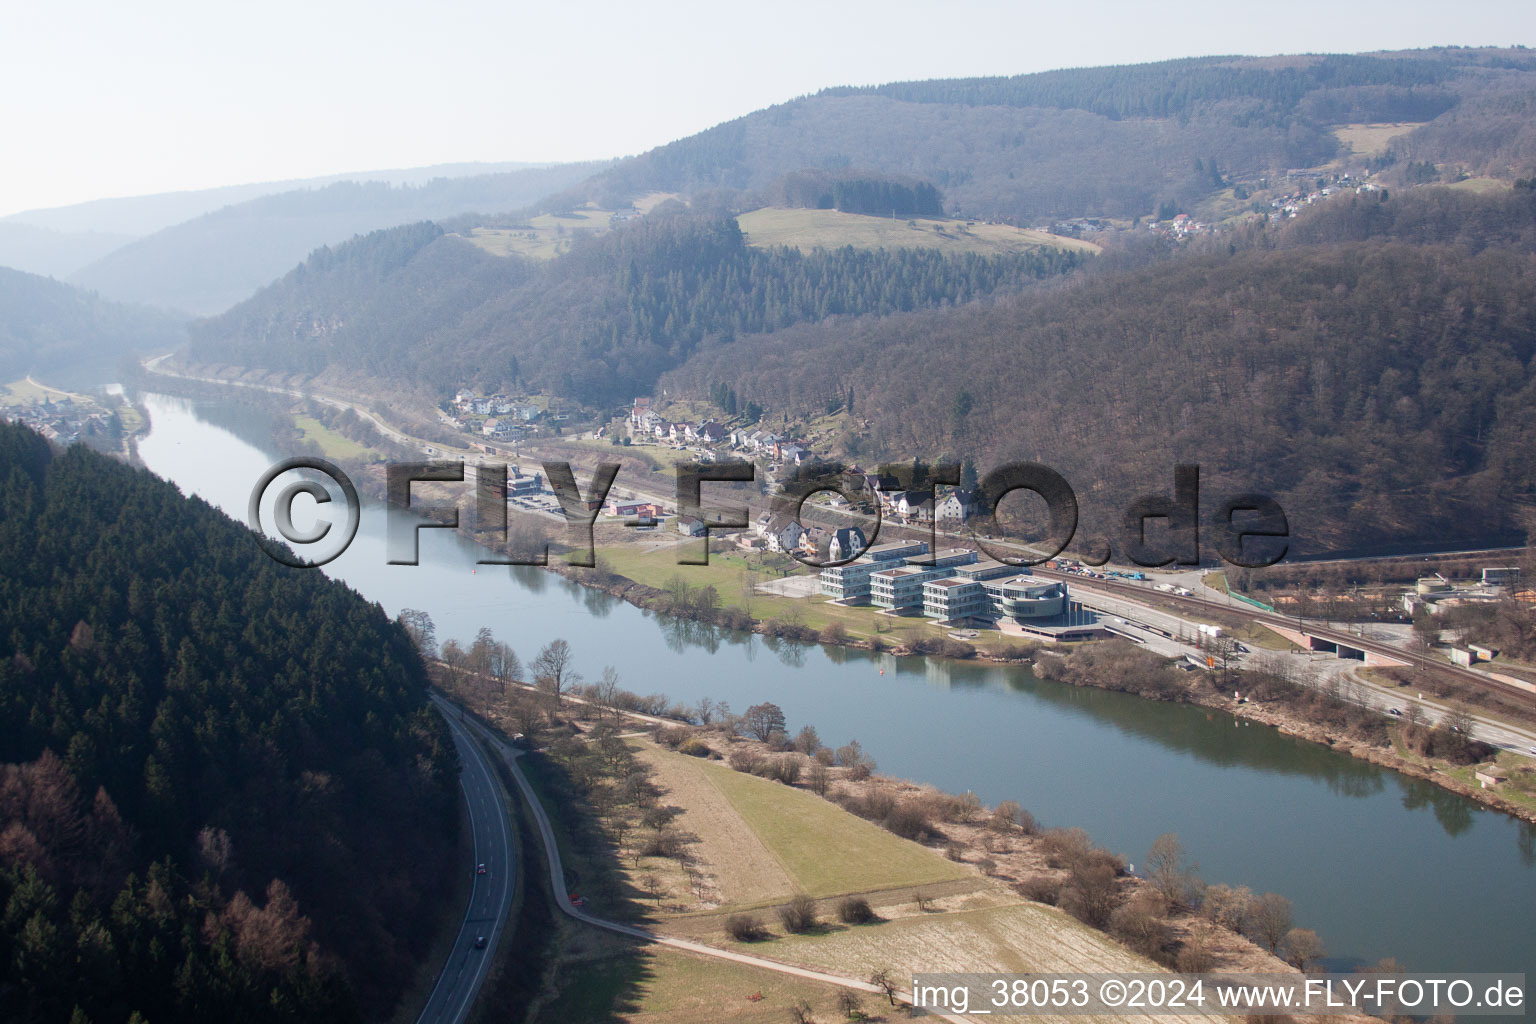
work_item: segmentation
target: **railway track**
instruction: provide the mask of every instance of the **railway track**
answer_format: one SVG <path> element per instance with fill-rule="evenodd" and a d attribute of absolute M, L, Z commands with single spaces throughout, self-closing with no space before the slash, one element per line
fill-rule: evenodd
<path fill-rule="evenodd" d="M 1177 608 L 1239 616 L 1250 621 L 1302 631 L 1319 639 L 1395 659 L 1411 658 L 1412 654 L 1394 645 L 1325 627 L 1302 623 L 1293 618 L 1256 609 L 1234 607 L 1222 602 L 1205 598 L 1156 592 L 1157 601 Z M 1473 670 L 1438 662 L 1426 662 L 1425 670 L 1440 677 L 1472 684 L 1514 699 L 1522 705 L 1536 707 L 1536 695 Z M 1032 571 L 1040 575 L 1063 580 L 1091 591 L 1098 590 L 1118 596 L 1149 596 L 1146 588 L 1109 580 L 1095 580 L 1086 584 L 1079 576 L 1036 566 Z"/>

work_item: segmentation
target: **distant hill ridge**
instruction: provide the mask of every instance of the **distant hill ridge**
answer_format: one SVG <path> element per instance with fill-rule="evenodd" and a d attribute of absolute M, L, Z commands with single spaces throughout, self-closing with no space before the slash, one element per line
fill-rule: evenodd
<path fill-rule="evenodd" d="M 461 177 L 439 177 L 420 184 L 394 185 L 378 181 L 346 181 L 266 195 L 223 207 L 129 243 L 71 275 L 71 281 L 110 297 L 203 315 L 221 312 L 287 271 L 317 247 L 340 242 L 356 234 L 425 219 L 440 219 L 473 212 L 492 213 L 519 208 L 590 175 L 602 164 L 569 164 Z"/>
<path fill-rule="evenodd" d="M 928 181 L 943 191 L 949 212 L 1026 224 L 1053 218 L 1144 215 L 1168 199 L 1187 206 L 1213 190 L 1213 164 L 1227 177 L 1259 176 L 1318 165 L 1341 154 L 1332 126 L 1383 121 L 1429 122 L 1400 141 L 1382 163 L 1414 159 L 1457 160 L 1472 173 L 1510 178 L 1529 171 L 1516 161 L 1536 153 L 1536 118 L 1523 117 L 1536 86 L 1536 52 L 1524 48 L 1438 49 L 1377 54 L 1191 58 L 1149 64 L 1060 70 L 1018 76 L 920 81 L 830 88 L 737 118 L 619 163 L 570 193 L 609 207 L 639 192 L 760 192 L 782 175 L 807 169 L 833 171 L 851 166 Z M 1499 131 L 1478 133 L 1466 121 L 1465 108 L 1478 124 L 1497 119 Z"/>

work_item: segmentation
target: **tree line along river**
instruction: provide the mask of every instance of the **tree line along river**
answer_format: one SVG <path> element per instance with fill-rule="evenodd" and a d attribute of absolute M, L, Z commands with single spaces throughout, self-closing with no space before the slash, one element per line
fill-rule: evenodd
<path fill-rule="evenodd" d="M 1082 826 L 1100 843 L 1139 863 L 1158 834 L 1175 831 L 1207 880 L 1279 892 L 1293 900 L 1297 924 L 1316 929 L 1328 945 L 1330 966 L 1343 969 L 1393 955 L 1412 971 L 1523 971 L 1536 978 L 1536 829 L 1429 785 L 1220 713 L 1039 680 L 1028 668 L 913 658 L 782 642 L 659 617 L 539 569 L 477 565 L 485 551 L 446 529 L 421 532 L 419 566 L 389 566 L 384 543 L 386 509 L 365 497 L 359 533 L 347 552 L 320 570 L 345 582 L 393 615 L 408 606 L 429 612 L 441 638 L 467 642 L 485 625 L 527 660 L 550 638 L 565 637 L 588 680 L 613 664 L 627 689 L 693 703 L 706 696 L 739 710 L 768 699 L 782 706 L 793 730 L 808 722 L 833 746 L 856 737 L 885 773 L 959 792 L 971 790 L 989 804 L 1015 798 L 1047 826 Z M 262 415 L 238 405 L 144 395 L 152 425 L 138 447 L 147 468 L 243 521 L 252 488 L 268 467 L 288 453 L 271 452 Z"/>

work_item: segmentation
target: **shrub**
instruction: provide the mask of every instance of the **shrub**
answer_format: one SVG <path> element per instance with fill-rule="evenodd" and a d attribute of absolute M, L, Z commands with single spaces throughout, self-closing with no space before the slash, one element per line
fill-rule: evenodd
<path fill-rule="evenodd" d="M 819 762 L 813 762 L 808 773 L 808 786 L 812 791 L 821 796 L 825 796 L 830 786 L 831 777 L 829 769 Z"/>
<path fill-rule="evenodd" d="M 779 910 L 779 917 L 786 931 L 795 934 L 804 933 L 816 927 L 819 922 L 817 916 L 815 902 L 808 895 L 800 894 L 792 898 L 790 902 Z"/>
<path fill-rule="evenodd" d="M 843 801 L 845 808 L 858 815 L 872 821 L 881 822 L 885 821 L 896 807 L 896 798 L 889 793 L 876 789 L 870 789 L 861 796 L 849 794 Z"/>
<path fill-rule="evenodd" d="M 671 749 L 678 749 L 689 737 L 689 731 L 683 727 L 671 726 L 663 726 L 655 729 L 655 737 L 657 742 Z"/>
<path fill-rule="evenodd" d="M 1023 808 L 1015 801 L 1008 800 L 1001 803 L 994 809 L 989 822 L 989 827 L 995 831 L 1002 832 L 1010 831 L 1017 826 L 1019 817 L 1023 812 Z"/>
<path fill-rule="evenodd" d="M 1214 963 L 1209 926 L 1201 925 L 1192 929 L 1180 947 L 1175 960 L 1175 967 L 1180 973 L 1191 974 L 1205 973 L 1211 969 Z"/>
<path fill-rule="evenodd" d="M 727 935 L 734 940 L 740 942 L 753 942 L 758 941 L 766 937 L 766 932 L 757 918 L 747 914 L 732 914 L 725 919 L 724 926 Z"/>
<path fill-rule="evenodd" d="M 1102 929 L 1109 924 L 1113 913 L 1120 905 L 1121 897 L 1117 880 L 1124 863 L 1114 855 L 1102 850 L 1092 850 L 1073 865 L 1069 878 L 1061 893 L 1060 906 L 1075 917 L 1091 926 Z"/>
<path fill-rule="evenodd" d="M 867 899 L 859 896 L 849 896 L 838 903 L 838 916 L 842 922 L 853 925 L 870 923 L 878 919 Z"/>
<path fill-rule="evenodd" d="M 750 749 L 739 749 L 731 752 L 727 759 L 730 767 L 740 772 L 755 774 L 761 765 L 762 759 L 756 752 Z"/>
<path fill-rule="evenodd" d="M 638 855 L 645 857 L 662 857 L 672 859 L 680 859 L 684 852 L 684 845 L 680 836 L 670 828 L 659 831 L 644 834 L 640 840 L 637 849 Z"/>
<path fill-rule="evenodd" d="M 799 780 L 802 772 L 802 765 L 800 759 L 795 756 L 782 756 L 767 763 L 763 774 L 767 777 L 786 785 L 794 786 Z"/>
<path fill-rule="evenodd" d="M 1039 903 L 1054 906 L 1059 902 L 1062 885 L 1060 880 L 1049 875 L 1037 874 L 1029 877 L 1016 884 L 1014 888 L 1023 898 Z"/>
<path fill-rule="evenodd" d="M 1160 895 L 1149 890 L 1141 890 L 1125 904 L 1113 910 L 1109 918 L 1110 931 L 1132 949 L 1154 959 L 1162 959 L 1170 945 L 1171 931 L 1166 920 L 1167 903 Z"/>
<path fill-rule="evenodd" d="M 690 737 L 681 743 L 677 748 L 680 753 L 690 756 L 704 758 L 710 756 L 711 748 L 704 741 L 697 737 Z"/>
<path fill-rule="evenodd" d="M 922 808 L 914 801 L 903 801 L 896 804 L 885 817 L 883 823 L 886 828 L 893 833 L 904 838 L 918 840 L 928 835 L 932 827 L 929 819 Z"/>
<path fill-rule="evenodd" d="M 1085 831 L 1079 828 L 1053 829 L 1045 833 L 1040 842 L 1040 849 L 1045 856 L 1049 866 L 1055 868 L 1069 868 L 1084 858 L 1092 848 L 1091 840 Z"/>
<path fill-rule="evenodd" d="M 923 793 L 916 798 L 928 816 L 945 822 L 956 823 L 970 822 L 979 812 L 981 805 L 979 800 L 973 792 L 957 795 L 934 791 Z"/>
<path fill-rule="evenodd" d="M 963 846 L 955 842 L 951 842 L 946 845 L 945 854 L 949 860 L 963 863 L 965 859 L 965 850 Z"/>
<path fill-rule="evenodd" d="M 847 641 L 847 635 L 846 628 L 839 622 L 834 621 L 822 630 L 820 637 L 821 643 L 835 645 L 842 644 Z"/>
<path fill-rule="evenodd" d="M 996 874 L 998 865 L 996 861 L 990 857 L 983 857 L 976 862 L 978 867 L 984 875 L 991 877 Z"/>

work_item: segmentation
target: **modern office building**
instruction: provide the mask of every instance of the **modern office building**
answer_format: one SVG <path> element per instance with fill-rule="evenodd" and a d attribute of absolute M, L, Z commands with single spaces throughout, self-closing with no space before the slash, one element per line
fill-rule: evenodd
<path fill-rule="evenodd" d="M 989 581 L 983 585 L 998 615 L 1022 624 L 1061 616 L 1067 611 L 1068 601 L 1067 587 L 1064 582 L 1043 580 L 1039 578 L 1025 575 L 1011 578 Z"/>
<path fill-rule="evenodd" d="M 952 576 L 956 567 L 977 562 L 976 552 L 967 549 L 942 549 L 929 558 L 921 555 L 905 559 L 906 565 L 876 571 L 870 575 L 871 600 L 874 605 L 891 610 L 922 609 L 924 602 L 924 585 L 929 582 Z M 933 564 L 913 564 L 929 561 Z"/>
<path fill-rule="evenodd" d="M 926 542 L 894 542 L 871 547 L 854 561 L 843 565 L 826 567 L 821 571 L 819 585 L 821 593 L 833 599 L 855 604 L 868 603 L 871 596 L 870 578 L 873 573 L 899 565 L 907 558 L 924 556 L 929 550 Z"/>

